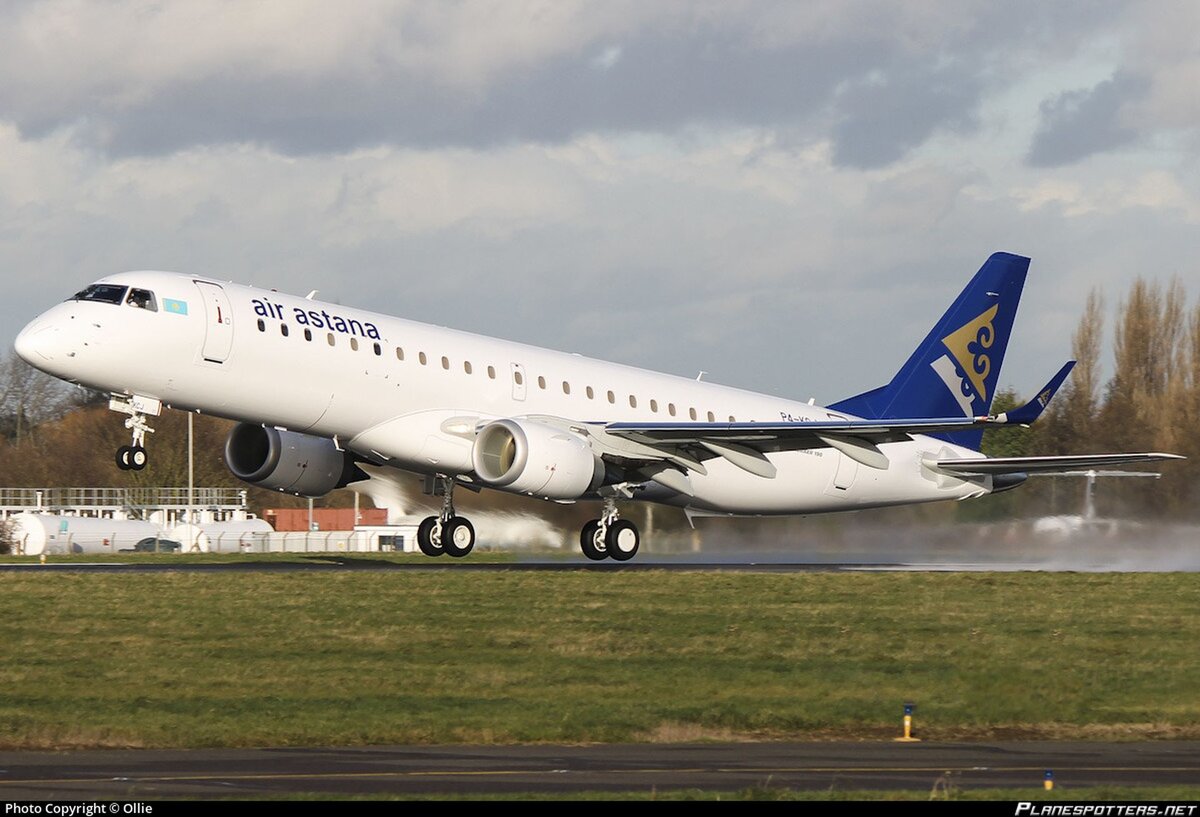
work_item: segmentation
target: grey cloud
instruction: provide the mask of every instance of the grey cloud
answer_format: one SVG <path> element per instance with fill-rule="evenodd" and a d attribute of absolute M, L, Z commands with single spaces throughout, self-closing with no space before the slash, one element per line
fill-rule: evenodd
<path fill-rule="evenodd" d="M 850 86 L 841 94 L 837 105 L 843 117 L 833 128 L 834 145 L 833 160 L 836 165 L 863 168 L 880 167 L 894 162 L 922 143 L 939 127 L 966 129 L 975 126 L 974 110 L 983 89 L 982 78 L 963 65 L 952 64 L 936 67 L 920 66 L 915 70 L 899 72 L 879 81 L 870 80 Z"/>
<path fill-rule="evenodd" d="M 689 21 L 639 30 L 624 36 L 597 35 L 585 47 L 528 65 L 516 64 L 495 72 L 480 89 L 465 90 L 447 84 L 430 71 L 382 58 L 367 68 L 348 66 L 315 74 L 248 68 L 204 67 L 178 79 L 166 78 L 153 93 L 132 96 L 117 89 L 81 97 L 64 94 L 61 102 L 17 89 L 0 88 L 0 113 L 32 137 L 70 126 L 81 143 L 114 155 L 161 155 L 198 145 L 247 142 L 265 145 L 288 154 L 334 153 L 376 145 L 487 147 L 516 141 L 560 142 L 582 132 L 635 131 L 673 133 L 693 125 L 775 126 L 801 142 L 833 136 L 837 162 L 854 167 L 878 167 L 902 157 L 939 129 L 969 127 L 988 78 L 1033 29 L 1059 29 L 1068 24 L 1033 3 L 1024 11 L 982 7 L 968 25 L 947 25 L 947 37 L 931 50 L 915 48 L 882 26 L 847 26 L 839 35 L 766 46 L 753 31 L 753 8 L 744 22 L 731 17 L 715 23 Z M 1070 21 L 1071 37 L 1095 26 L 1111 14 L 1106 5 Z M 846 15 L 870 15 L 859 8 L 847 8 Z"/>
<path fill-rule="evenodd" d="M 754 49 L 736 35 L 711 30 L 703 34 L 648 33 L 620 44 L 620 58 L 599 68 L 594 52 L 563 55 L 496 80 L 482 95 L 466 95 L 410 75 L 385 75 L 368 79 L 334 75 L 308 80 L 286 75 L 254 79 L 220 74 L 178 84 L 127 109 L 87 112 L 96 125 L 83 130 L 101 148 L 118 155 L 162 154 L 198 144 L 242 141 L 260 143 L 290 154 L 334 152 L 378 144 L 399 144 L 420 148 L 454 146 L 478 148 L 518 141 L 559 142 L 586 131 L 674 131 L 692 124 L 711 122 L 757 125 L 805 119 L 820 110 L 842 78 L 879 66 L 891 56 L 885 43 L 872 44 L 873 62 L 840 43 L 788 49 Z M 24 122 L 24 128 L 37 134 L 70 123 L 61 115 Z"/>
<path fill-rule="evenodd" d="M 1112 77 L 1091 88 L 1066 92 L 1043 101 L 1040 107 L 1040 123 L 1026 160 L 1034 167 L 1049 167 L 1067 164 L 1132 142 L 1138 135 L 1136 130 L 1123 124 L 1119 116 L 1122 105 L 1145 94 L 1150 84 L 1147 78 L 1119 71 Z"/>

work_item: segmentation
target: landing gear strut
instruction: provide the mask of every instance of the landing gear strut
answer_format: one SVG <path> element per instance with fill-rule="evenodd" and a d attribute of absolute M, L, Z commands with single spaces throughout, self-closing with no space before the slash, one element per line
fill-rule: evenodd
<path fill-rule="evenodd" d="M 130 415 L 125 421 L 125 427 L 131 431 L 132 445 L 119 447 L 115 455 L 116 466 L 122 470 L 142 470 L 149 461 L 145 446 L 146 433 L 155 433 L 147 422 L 146 415 L 157 416 L 161 413 L 161 401 L 151 398 L 115 396 L 110 399 L 110 409 Z"/>
<path fill-rule="evenodd" d="M 632 521 L 620 519 L 615 499 L 607 498 L 604 502 L 604 507 L 601 518 L 587 522 L 581 531 L 580 542 L 582 552 L 589 559 L 597 561 L 609 558 L 619 561 L 627 561 L 635 556 L 640 546 L 640 535 L 636 526 Z"/>
<path fill-rule="evenodd" d="M 459 558 L 468 555 L 474 547 L 476 539 L 474 528 L 468 519 L 456 515 L 453 504 L 454 479 L 449 477 L 437 477 L 444 501 L 440 515 L 427 517 L 418 527 L 417 538 L 419 548 L 426 556 L 438 556 L 444 553 Z"/>

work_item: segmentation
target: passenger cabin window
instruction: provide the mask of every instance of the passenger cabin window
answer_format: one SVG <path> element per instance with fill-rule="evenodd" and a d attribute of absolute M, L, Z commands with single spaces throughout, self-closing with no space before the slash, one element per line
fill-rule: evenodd
<path fill-rule="evenodd" d="M 350 346 L 353 351 L 357 351 L 359 347 L 358 340 L 357 338 L 351 337 L 350 340 Z"/>
<path fill-rule="evenodd" d="M 544 376 L 538 376 L 537 380 L 539 388 L 544 389 L 546 388 L 546 382 Z"/>
<path fill-rule="evenodd" d="M 563 381 L 562 385 L 564 394 L 570 395 L 571 391 L 569 382 Z"/>
<path fill-rule="evenodd" d="M 381 344 L 377 342 L 373 344 L 373 349 L 376 356 L 380 356 L 382 352 Z"/>
<path fill-rule="evenodd" d="M 607 399 L 610 404 L 615 404 L 615 395 L 613 391 L 609 390 L 607 393 Z"/>
<path fill-rule="evenodd" d="M 404 350 L 400 347 L 396 347 L 395 353 L 397 360 L 402 361 L 404 360 Z"/>
<path fill-rule="evenodd" d="M 265 332 L 265 323 L 264 319 L 260 318 L 257 321 L 257 326 L 260 332 Z"/>
<path fill-rule="evenodd" d="M 650 399 L 650 408 L 653 413 L 658 413 L 658 402 L 654 399 Z"/>
<path fill-rule="evenodd" d="M 494 366 L 490 365 L 487 368 L 487 372 L 489 379 L 495 379 L 496 375 Z"/>
<path fill-rule="evenodd" d="M 585 390 L 586 391 L 586 395 L 589 400 L 594 398 L 594 391 L 591 386 L 587 386 Z"/>
<path fill-rule="evenodd" d="M 708 410 L 707 415 L 707 419 L 709 423 L 715 422 L 715 416 L 713 412 Z"/>
<path fill-rule="evenodd" d="M 121 305 L 128 287 L 110 284 L 92 284 L 74 295 L 70 300 L 93 301 Z"/>
<path fill-rule="evenodd" d="M 327 334 L 327 341 L 329 346 L 334 347 L 336 343 L 335 335 L 331 332 Z"/>
<path fill-rule="evenodd" d="M 514 370 L 514 382 L 518 385 L 522 385 L 524 381 L 523 382 L 523 377 L 520 371 Z"/>
<path fill-rule="evenodd" d="M 427 358 L 426 353 L 420 352 L 418 356 L 419 361 L 420 365 L 427 365 Z"/>
<path fill-rule="evenodd" d="M 289 328 L 287 324 L 281 322 L 280 327 L 281 335 L 285 337 L 289 336 Z"/>
<path fill-rule="evenodd" d="M 668 403 L 668 412 L 672 417 L 676 415 L 676 406 L 672 403 Z"/>
<path fill-rule="evenodd" d="M 441 363 L 443 370 L 449 370 L 450 366 L 449 359 L 445 356 L 441 356 Z"/>
<path fill-rule="evenodd" d="M 472 365 L 469 361 L 464 361 L 464 371 L 466 375 L 471 375 L 473 370 Z"/>
<path fill-rule="evenodd" d="M 633 395 L 629 395 L 629 403 L 632 409 L 637 407 L 637 398 Z"/>
<path fill-rule="evenodd" d="M 692 421 L 697 421 L 697 412 L 694 407 L 689 409 L 689 416 Z"/>
<path fill-rule="evenodd" d="M 305 340 L 310 342 L 312 339 L 312 334 L 311 329 L 305 328 L 304 332 Z"/>
<path fill-rule="evenodd" d="M 131 288 L 125 302 L 129 305 L 152 312 L 156 312 L 157 308 L 154 295 L 149 290 Z"/>

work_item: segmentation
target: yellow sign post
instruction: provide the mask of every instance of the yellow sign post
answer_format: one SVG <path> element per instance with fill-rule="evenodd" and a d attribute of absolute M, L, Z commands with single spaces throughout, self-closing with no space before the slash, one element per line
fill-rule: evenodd
<path fill-rule="evenodd" d="M 912 736 L 912 726 L 913 718 L 912 714 L 916 704 L 906 703 L 904 707 L 903 732 L 903 737 L 895 738 L 895 742 L 918 742 L 921 740 Z"/>

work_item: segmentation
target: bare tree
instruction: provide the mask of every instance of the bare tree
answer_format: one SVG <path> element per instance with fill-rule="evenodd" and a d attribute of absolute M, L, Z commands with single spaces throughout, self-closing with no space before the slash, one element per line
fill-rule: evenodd
<path fill-rule="evenodd" d="M 1177 276 L 1165 288 L 1139 277 L 1131 287 L 1127 298 L 1120 305 L 1114 340 L 1114 374 L 1107 387 L 1096 430 L 1096 439 L 1115 450 L 1158 450 L 1177 451 L 1187 446 L 1193 432 L 1186 423 L 1187 382 L 1190 363 L 1190 346 L 1185 291 Z M 1160 485 L 1122 486 L 1121 491 L 1137 508 L 1161 511 L 1181 509 L 1181 499 L 1187 492 L 1185 486 L 1190 469 L 1172 465 Z"/>
<path fill-rule="evenodd" d="M 75 389 L 67 384 L 35 369 L 10 352 L 0 364 L 0 432 L 18 442 L 34 427 L 49 420 L 59 418 L 75 405 Z"/>
<path fill-rule="evenodd" d="M 1072 337 L 1072 356 L 1077 363 L 1058 398 L 1053 402 L 1038 431 L 1036 447 L 1049 453 L 1072 453 L 1082 450 L 1081 446 L 1090 443 L 1100 407 L 1100 353 L 1104 331 L 1104 297 L 1100 290 L 1093 288 L 1088 294 L 1083 313 Z"/>

